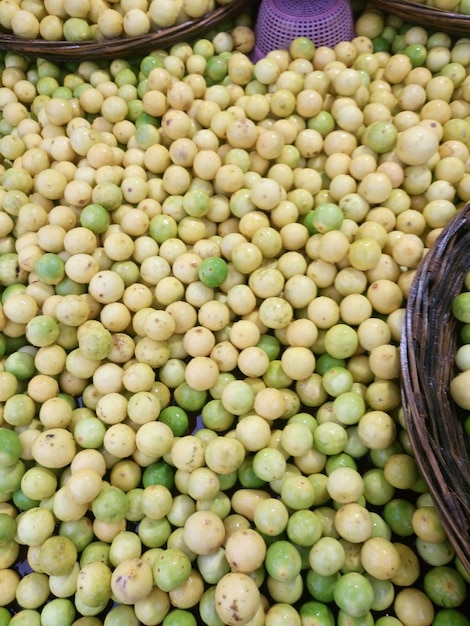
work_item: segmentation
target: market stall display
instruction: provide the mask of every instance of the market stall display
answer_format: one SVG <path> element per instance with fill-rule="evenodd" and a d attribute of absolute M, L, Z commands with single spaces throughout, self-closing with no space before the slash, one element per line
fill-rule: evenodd
<path fill-rule="evenodd" d="M 400 345 L 415 278 L 470 202 L 469 43 L 366 7 L 355 19 L 355 37 L 328 47 L 303 36 L 255 61 L 250 57 L 255 44 L 253 16 L 244 13 L 206 34 L 137 56 L 58 61 L 6 51 L 2 57 L 0 141 L 0 352 L 0 624 L 39 626 L 198 626 L 313 626 L 468 626 L 468 568 L 453 527 L 447 523 L 407 428 L 408 406 L 402 404 Z"/>
<path fill-rule="evenodd" d="M 0 49 L 60 60 L 93 59 L 112 59 L 144 54 L 158 48 L 169 47 L 176 43 L 202 35 L 212 28 L 221 27 L 229 20 L 247 9 L 246 0 L 231 0 L 214 4 L 211 10 L 203 10 L 209 4 L 202 2 L 193 2 L 194 12 L 187 7 L 189 14 L 184 11 L 183 2 L 162 2 L 155 0 L 147 15 L 142 9 L 129 8 L 120 12 L 109 6 L 104 11 L 101 2 L 85 3 L 88 7 L 88 19 L 71 17 L 62 9 L 57 8 L 60 17 L 54 14 L 48 14 L 43 3 L 37 3 L 38 9 L 44 13 L 42 19 L 55 18 L 59 23 L 49 36 L 40 29 L 41 21 L 36 17 L 32 36 L 20 29 L 17 33 L 12 32 L 11 20 L 7 6 L 14 6 L 13 13 L 22 11 L 15 3 L 8 0 L 2 0 L 0 7 L 0 24 L 3 28 L 0 32 Z M 28 24 L 22 12 L 18 17 L 19 27 Z M 100 7 L 102 19 L 106 21 L 99 32 L 98 19 Z M 125 17 L 130 15 L 127 33 L 124 29 Z M 132 11 L 139 11 L 137 26 L 133 27 L 136 15 Z M 138 29 L 143 13 L 145 27 Z M 67 35 L 67 23 L 71 24 Z"/>

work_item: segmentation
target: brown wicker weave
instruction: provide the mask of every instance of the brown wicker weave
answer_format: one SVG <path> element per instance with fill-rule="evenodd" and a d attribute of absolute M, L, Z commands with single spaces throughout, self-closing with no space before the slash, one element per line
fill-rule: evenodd
<path fill-rule="evenodd" d="M 470 267 L 469 245 L 470 241 L 470 205 L 466 205 L 443 231 L 418 268 L 409 296 L 401 345 L 403 402 L 409 437 L 418 463 L 439 511 L 450 540 L 466 568 L 470 573 L 470 439 L 464 430 L 463 419 L 466 415 L 450 398 L 449 383 L 456 372 L 454 359 L 459 337 L 458 324 L 451 312 L 452 298 L 462 291 L 464 275 Z"/>
<path fill-rule="evenodd" d="M 220 25 L 246 10 L 249 6 L 247 0 L 233 0 L 229 4 L 219 7 L 202 17 L 137 37 L 120 37 L 115 39 L 93 40 L 81 42 L 53 41 L 46 41 L 42 39 L 27 40 L 10 34 L 0 33 L 0 49 L 30 55 L 59 60 L 102 59 L 124 58 L 135 54 L 142 54 L 160 48 L 167 48 L 176 43 L 190 40 Z"/>
<path fill-rule="evenodd" d="M 405 21 L 418 24 L 428 29 L 436 31 L 442 31 L 450 34 L 459 35 L 470 35 L 470 17 L 459 13 L 441 10 L 412 0 L 370 0 L 370 4 L 386 12 L 403 18 Z"/>

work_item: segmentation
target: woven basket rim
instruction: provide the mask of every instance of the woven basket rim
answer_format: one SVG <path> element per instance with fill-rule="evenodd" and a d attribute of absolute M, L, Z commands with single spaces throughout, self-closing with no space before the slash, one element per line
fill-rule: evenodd
<path fill-rule="evenodd" d="M 41 39 L 24 39 L 9 33 L 0 33 L 0 50 L 10 51 L 32 56 L 36 56 L 58 60 L 106 59 L 130 56 L 136 53 L 141 53 L 170 46 L 176 43 L 189 40 L 234 17 L 249 7 L 248 0 L 232 0 L 227 4 L 218 6 L 212 11 L 201 17 L 167 28 L 154 31 L 140 36 L 130 37 L 107 38 L 98 40 L 89 40 L 81 42 L 53 41 L 48 41 Z"/>
<path fill-rule="evenodd" d="M 430 6 L 414 0 L 380 0 L 369 0 L 371 6 L 374 6 L 386 12 L 405 19 L 413 23 L 417 23 L 423 26 L 455 35 L 470 35 L 470 15 L 467 15 Z"/>
<path fill-rule="evenodd" d="M 443 230 L 417 269 L 408 297 L 400 348 L 402 375 L 402 402 L 409 440 L 417 462 L 438 510 L 449 539 L 467 571 L 470 572 L 470 437 L 465 433 L 463 417 L 467 414 L 453 402 L 449 390 L 450 381 L 457 371 L 454 360 L 458 342 L 458 324 L 451 311 L 453 297 L 462 291 L 463 279 L 470 266 L 468 254 L 468 242 L 470 235 L 470 204 L 462 208 Z"/>

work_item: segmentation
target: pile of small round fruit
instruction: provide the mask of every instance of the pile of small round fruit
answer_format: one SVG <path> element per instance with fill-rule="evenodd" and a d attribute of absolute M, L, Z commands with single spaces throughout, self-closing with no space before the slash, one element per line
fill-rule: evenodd
<path fill-rule="evenodd" d="M 0 0 L 0 26 L 4 31 L 28 40 L 40 38 L 46 41 L 62 41 L 77 42 L 108 38 L 127 37 L 137 37 L 205 16 L 219 6 L 229 4 L 231 0 L 71 0 L 27 0 L 20 2 L 13 0 Z"/>
<path fill-rule="evenodd" d="M 467 583 L 470 579 L 446 534 L 410 446 L 401 407 L 399 345 L 408 292 L 419 263 L 449 221 L 470 198 L 470 44 L 370 10 L 358 17 L 355 38 L 329 49 L 302 38 L 254 63 L 247 55 L 254 45 L 250 19 L 241 15 L 228 30 L 137 58 L 59 64 L 6 52 L 2 57 L 0 96 L 0 626 L 25 626 L 286 626 L 466 626 Z"/>

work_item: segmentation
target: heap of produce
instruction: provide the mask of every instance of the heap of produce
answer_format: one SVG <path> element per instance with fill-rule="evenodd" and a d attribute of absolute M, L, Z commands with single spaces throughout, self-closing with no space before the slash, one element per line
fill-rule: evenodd
<path fill-rule="evenodd" d="M 356 20 L 357 38 L 328 49 L 300 37 L 286 50 L 272 52 L 254 64 L 248 55 L 254 44 L 250 18 L 241 16 L 225 30 L 135 59 L 57 63 L 6 52 L 2 58 L 0 98 L 0 626 L 224 626 L 466 626 L 467 585 L 470 579 L 441 523 L 409 444 L 401 406 L 399 345 L 408 291 L 421 259 L 456 212 L 470 200 L 470 42 L 409 25 L 370 8 Z"/>
<path fill-rule="evenodd" d="M 59 41 L 78 42 L 123 37 L 137 37 L 204 17 L 216 8 L 229 4 L 231 0 L 28 0 L 21 1 L 12 0 L 0 0 L 0 26 L 2 31 L 26 40 L 39 39 L 46 41 Z"/>

